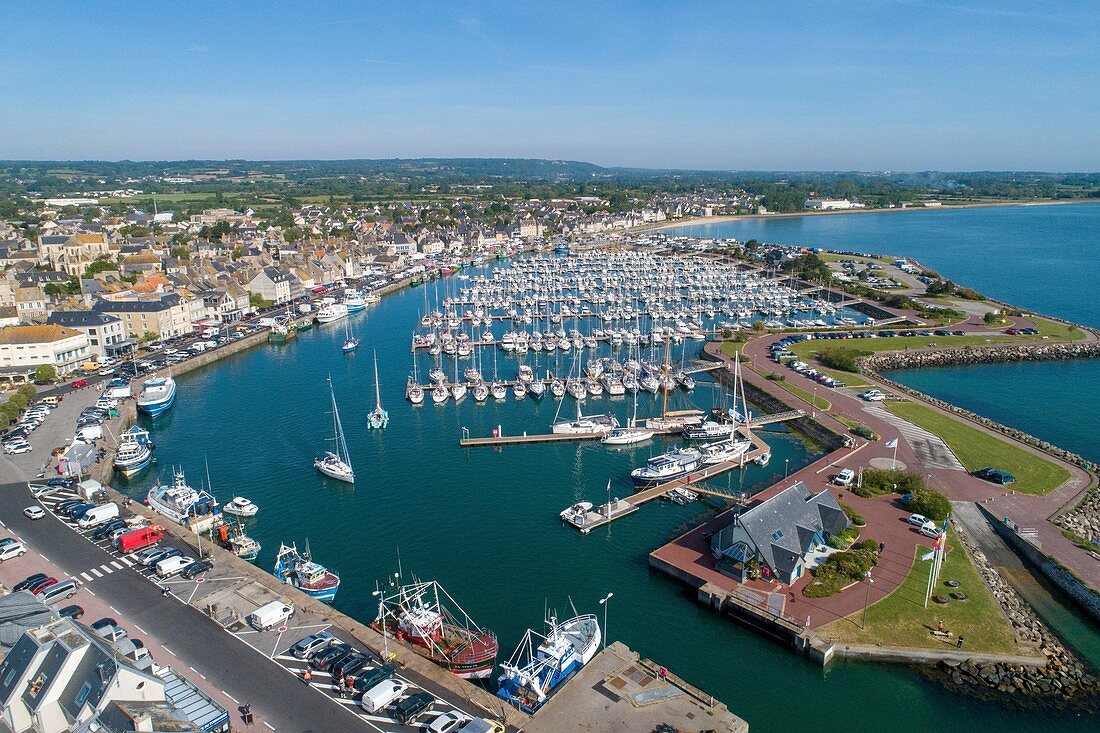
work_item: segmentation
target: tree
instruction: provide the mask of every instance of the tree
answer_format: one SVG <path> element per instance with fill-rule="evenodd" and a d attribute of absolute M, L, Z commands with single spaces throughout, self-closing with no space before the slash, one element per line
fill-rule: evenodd
<path fill-rule="evenodd" d="M 16 392 L 9 397 L 9 403 L 15 405 L 20 412 L 22 412 L 26 408 L 28 401 L 26 396 L 20 393 Z"/>
<path fill-rule="evenodd" d="M 189 260 L 191 252 L 189 248 L 185 246 L 177 246 L 171 248 L 170 255 L 175 258 L 181 260 Z"/>
<path fill-rule="evenodd" d="M 34 399 L 37 395 L 37 390 L 33 384 L 25 384 L 18 387 L 18 392 L 26 397 L 28 401 Z"/>
<path fill-rule="evenodd" d="M 942 522 L 951 514 L 951 503 L 943 494 L 930 489 L 923 489 L 913 493 L 908 507 L 912 512 L 921 514 L 937 522 Z"/>
<path fill-rule="evenodd" d="M 92 262 L 86 269 L 84 273 L 84 279 L 92 279 L 97 273 L 108 271 L 113 271 L 117 269 L 117 265 L 107 258 L 99 258 Z"/>
<path fill-rule="evenodd" d="M 15 421 L 19 416 L 20 412 L 17 407 L 9 402 L 6 402 L 0 405 L 0 421 L 7 425 Z"/>
<path fill-rule="evenodd" d="M 54 366 L 48 364 L 37 367 L 35 371 L 35 381 L 41 383 L 50 383 L 56 380 L 58 375 Z"/>
<path fill-rule="evenodd" d="M 988 325 L 994 325 L 1004 323 L 1005 319 L 996 311 L 990 311 L 992 312 L 987 312 L 983 318 L 984 323 Z"/>

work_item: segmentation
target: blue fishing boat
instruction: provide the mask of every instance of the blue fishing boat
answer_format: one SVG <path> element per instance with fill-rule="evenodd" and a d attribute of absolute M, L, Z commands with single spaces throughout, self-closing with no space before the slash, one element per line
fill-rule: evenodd
<path fill-rule="evenodd" d="M 499 678 L 498 697 L 529 713 L 533 713 L 547 701 L 554 691 L 591 660 L 598 650 L 602 639 L 600 627 L 594 615 L 588 614 L 577 616 L 560 624 L 552 615 L 546 622 L 550 632 L 545 636 L 529 629 L 508 662 L 501 665 L 503 672 Z"/>
<path fill-rule="evenodd" d="M 168 410 L 173 406 L 176 394 L 176 383 L 170 374 L 165 377 L 156 377 L 144 381 L 142 390 L 137 399 L 137 408 L 140 412 L 154 417 Z"/>
<path fill-rule="evenodd" d="M 340 582 L 339 576 L 322 565 L 312 560 L 308 540 L 304 551 L 299 553 L 295 544 L 288 546 L 281 543 L 273 573 L 279 580 L 294 586 L 312 597 L 322 601 L 331 602 L 335 598 Z"/>

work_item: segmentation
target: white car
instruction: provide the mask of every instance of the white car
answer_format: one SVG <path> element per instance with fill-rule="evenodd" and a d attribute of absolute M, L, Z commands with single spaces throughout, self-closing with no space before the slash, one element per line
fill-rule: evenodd
<path fill-rule="evenodd" d="M 878 389 L 872 389 L 861 393 L 857 396 L 866 401 L 875 402 L 883 401 L 886 399 L 886 395 Z"/>
<path fill-rule="evenodd" d="M 26 517 L 33 520 L 37 520 L 43 518 L 46 514 L 45 510 L 39 506 L 32 506 L 25 508 L 23 512 Z"/>
<path fill-rule="evenodd" d="M 428 727 L 429 733 L 451 733 L 472 719 L 469 716 L 455 709 L 437 716 Z"/>
<path fill-rule="evenodd" d="M 11 441 L 3 444 L 3 448 L 4 452 L 10 455 L 26 453 L 32 451 L 33 447 L 29 443 L 25 441 Z"/>
<path fill-rule="evenodd" d="M 851 484 L 855 477 L 855 472 L 851 469 L 845 468 L 833 477 L 833 481 L 836 485 L 843 486 L 847 486 Z"/>
<path fill-rule="evenodd" d="M 0 562 L 13 558 L 20 557 L 25 554 L 27 550 L 25 546 L 22 542 L 16 541 L 7 544 L 0 548 Z"/>
<path fill-rule="evenodd" d="M 919 527 L 918 532 L 922 535 L 932 538 L 938 538 L 941 533 L 940 527 L 930 520 Z"/>
<path fill-rule="evenodd" d="M 929 523 L 931 520 L 923 515 L 914 513 L 909 516 L 906 521 L 910 524 L 919 527 L 923 526 Z"/>

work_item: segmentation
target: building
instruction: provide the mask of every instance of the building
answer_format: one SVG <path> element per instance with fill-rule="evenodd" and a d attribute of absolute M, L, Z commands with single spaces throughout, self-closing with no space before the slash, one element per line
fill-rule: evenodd
<path fill-rule="evenodd" d="M 101 233 L 86 233 L 70 236 L 53 235 L 39 237 L 39 256 L 50 263 L 53 268 L 73 277 L 80 277 L 94 260 L 101 258 L 108 258 L 112 255 L 107 238 Z"/>
<path fill-rule="evenodd" d="M 69 374 L 90 359 L 91 352 L 88 340 L 83 332 L 54 324 L 39 326 L 11 326 L 0 331 L 0 377 L 15 383 L 33 381 L 35 369 L 43 365 L 53 365 L 59 375 Z"/>
<path fill-rule="evenodd" d="M 834 497 L 827 490 L 814 494 L 800 481 L 789 488 L 734 517 L 732 523 L 713 535 L 710 540 L 712 555 L 717 559 L 716 570 L 743 583 L 758 572 L 764 580 L 774 580 L 790 586 L 805 574 L 807 556 L 824 546 L 829 536 L 838 534 L 849 526 L 848 518 Z"/>
<path fill-rule="evenodd" d="M 114 300 L 100 299 L 94 305 L 92 310 L 118 317 L 122 320 L 126 334 L 132 338 L 141 338 L 149 334 L 159 338 L 167 338 L 190 333 L 194 330 L 192 314 L 194 310 L 184 296 L 176 292 L 168 292 L 139 297 Z"/>
<path fill-rule="evenodd" d="M 226 732 L 230 730 L 230 715 L 226 709 L 168 667 L 146 670 L 118 648 L 123 642 L 109 643 L 84 626 L 69 619 L 61 619 L 27 631 L 17 641 L 0 666 L 0 728 L 18 733 L 60 733 L 70 731 L 125 731 Z"/>
<path fill-rule="evenodd" d="M 805 201 L 805 208 L 812 210 L 846 210 L 856 208 L 864 208 L 864 204 L 845 199 L 810 198 Z"/>
<path fill-rule="evenodd" d="M 84 333 L 87 338 L 92 354 L 101 357 L 113 357 L 131 351 L 135 344 L 135 340 L 127 338 L 126 330 L 121 318 L 111 314 L 93 311 L 59 311 L 52 312 L 47 320 L 47 324 L 55 324 Z"/>
<path fill-rule="evenodd" d="M 249 292 L 256 295 L 266 301 L 277 304 L 285 303 L 293 297 L 294 283 L 294 277 L 289 273 L 274 267 L 265 267 L 246 285 Z"/>

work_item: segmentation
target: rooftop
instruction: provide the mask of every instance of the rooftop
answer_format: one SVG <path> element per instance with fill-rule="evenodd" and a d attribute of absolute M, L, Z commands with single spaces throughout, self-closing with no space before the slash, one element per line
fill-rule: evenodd
<path fill-rule="evenodd" d="M 80 332 L 55 324 L 49 324 L 40 326 L 11 326 L 0 330 L 0 345 L 20 345 L 44 343 L 49 343 L 72 337 L 81 335 Z"/>

